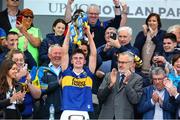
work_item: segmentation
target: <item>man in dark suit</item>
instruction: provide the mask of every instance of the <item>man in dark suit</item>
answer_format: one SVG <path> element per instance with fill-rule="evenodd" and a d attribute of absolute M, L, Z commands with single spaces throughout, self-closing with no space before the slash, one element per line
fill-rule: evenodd
<path fill-rule="evenodd" d="M 98 95 L 99 102 L 103 103 L 102 104 L 102 108 L 99 117 L 99 119 L 133 119 L 134 117 L 134 105 L 138 103 L 141 97 L 142 93 L 142 88 L 143 84 L 142 77 L 135 73 L 134 71 L 135 65 L 134 61 L 134 57 L 132 53 L 126 51 L 118 54 L 118 61 L 117 59 L 118 67 L 118 71 L 115 69 L 112 70 L 112 72 L 106 75 L 102 83 L 99 88 Z"/>
<path fill-rule="evenodd" d="M 17 16 L 20 11 L 18 8 L 20 4 L 20 0 L 6 0 L 7 4 L 7 7 L 4 11 L 0 12 L 0 27 L 4 29 L 6 33 L 7 35 L 9 31 L 11 28 L 17 27 L 16 26 L 16 20 Z"/>

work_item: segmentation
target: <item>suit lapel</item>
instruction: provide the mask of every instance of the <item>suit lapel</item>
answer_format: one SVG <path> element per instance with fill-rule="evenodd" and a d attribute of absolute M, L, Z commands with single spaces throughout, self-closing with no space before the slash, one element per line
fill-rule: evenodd
<path fill-rule="evenodd" d="M 6 8 L 5 16 L 7 20 L 6 23 L 7 21 L 7 26 L 6 26 L 10 31 L 11 27 L 10 21 L 8 15 L 8 10 Z"/>

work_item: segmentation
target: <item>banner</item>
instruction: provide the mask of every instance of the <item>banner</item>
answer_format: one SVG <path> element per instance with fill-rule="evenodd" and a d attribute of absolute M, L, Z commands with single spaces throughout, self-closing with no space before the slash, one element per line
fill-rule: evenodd
<path fill-rule="evenodd" d="M 161 18 L 168 19 L 180 19 L 180 0 L 126 0 L 127 6 L 128 4 L 128 18 L 145 18 L 150 14 L 148 13 L 154 12 L 160 14 Z M 65 12 L 67 1 L 68 0 L 24 0 L 24 8 L 28 8 L 32 9 L 35 15 L 59 15 L 63 16 Z M 96 4 L 99 5 L 100 9 L 100 17 L 114 17 L 113 0 L 74 0 L 74 2 L 72 6 L 73 11 L 74 11 L 78 8 L 80 8 L 86 11 L 88 6 L 92 4 Z"/>

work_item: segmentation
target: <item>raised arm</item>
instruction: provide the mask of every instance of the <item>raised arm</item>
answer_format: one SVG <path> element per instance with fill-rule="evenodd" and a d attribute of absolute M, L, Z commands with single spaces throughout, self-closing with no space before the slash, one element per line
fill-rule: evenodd
<path fill-rule="evenodd" d="M 66 7 L 64 19 L 66 23 L 69 23 L 71 20 L 72 13 L 72 9 L 71 6 L 74 1 L 75 0 L 68 0 Z"/>
<path fill-rule="evenodd" d="M 127 22 L 127 14 L 128 16 L 127 9 L 127 4 L 121 4 L 122 6 L 121 17 L 120 26 L 125 26 L 125 25 Z"/>
<path fill-rule="evenodd" d="M 41 43 L 42 34 L 39 28 L 35 29 L 34 30 L 34 34 L 28 32 L 28 29 L 24 26 L 22 25 L 24 24 L 17 24 L 16 27 L 20 32 L 20 34 L 24 36 L 34 47 L 39 47 Z"/>
<path fill-rule="evenodd" d="M 34 47 L 39 47 L 41 43 L 41 38 L 39 38 L 40 36 L 37 37 L 32 34 L 28 33 L 28 31 L 24 29 L 23 29 L 19 31 L 21 31 L 21 32 L 28 40 Z M 40 30 L 36 31 L 39 32 L 40 32 Z M 42 33 L 37 33 L 40 34 Z"/>
<path fill-rule="evenodd" d="M 62 54 L 61 63 L 62 71 L 66 70 L 68 66 L 69 62 L 69 53 L 68 55 L 69 46 L 70 32 L 69 27 L 68 30 L 63 44 L 62 51 L 63 49 Z"/>
<path fill-rule="evenodd" d="M 118 22 L 120 22 L 120 26 L 124 26 L 126 24 L 127 20 L 127 5 L 124 1 L 123 4 L 121 1 L 121 5 L 119 0 L 113 0 L 113 2 L 115 6 L 114 11 L 116 16 L 122 15 L 121 16 L 121 20 Z M 122 11 L 121 9 L 122 7 Z"/>
<path fill-rule="evenodd" d="M 89 68 L 92 73 L 94 73 L 96 68 L 96 64 L 97 54 L 96 48 L 93 38 L 92 34 L 90 32 L 90 27 L 89 26 L 85 28 L 85 32 L 88 38 L 90 50 L 89 63 Z"/>

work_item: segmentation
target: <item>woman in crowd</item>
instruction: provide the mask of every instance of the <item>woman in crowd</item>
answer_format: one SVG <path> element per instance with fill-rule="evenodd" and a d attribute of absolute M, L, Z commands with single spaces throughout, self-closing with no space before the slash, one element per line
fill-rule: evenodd
<path fill-rule="evenodd" d="M 7 119 L 20 119 L 21 116 L 19 112 L 23 110 L 23 106 L 22 102 L 24 98 L 25 93 L 24 92 L 21 85 L 17 83 L 15 79 L 16 77 L 17 71 L 17 67 L 16 63 L 9 59 L 5 59 L 1 65 L 0 70 L 0 109 L 4 109 L 3 110 L 5 114 L 4 118 Z"/>
<path fill-rule="evenodd" d="M 34 27 L 33 22 L 34 15 L 32 10 L 31 10 L 27 8 L 25 9 L 23 9 L 20 13 L 17 19 L 17 22 L 16 27 L 18 28 L 12 29 L 9 31 L 14 31 L 20 34 L 18 35 L 20 36 L 18 42 L 18 47 L 21 51 L 25 51 L 27 49 L 32 55 L 37 64 L 38 64 L 38 59 L 39 55 L 38 48 L 39 47 L 41 43 L 42 35 L 40 29 L 36 27 Z"/>
<path fill-rule="evenodd" d="M 169 69 L 169 72 L 168 77 L 173 83 L 176 87 L 177 87 L 180 82 L 180 54 L 176 54 L 176 56 L 175 54 L 172 60 L 172 65 L 173 65 L 171 69 Z"/>
<path fill-rule="evenodd" d="M 141 27 L 143 27 L 143 31 L 140 31 L 136 37 L 134 45 L 134 47 L 138 48 L 140 52 L 140 55 L 143 61 L 142 72 L 146 74 L 149 74 L 149 69 L 151 65 L 151 59 L 154 53 L 162 51 L 163 37 L 165 33 L 165 31 L 163 30 L 161 30 L 161 22 L 159 14 L 153 13 L 151 13 L 147 18 L 145 23 L 146 24 Z"/>
<path fill-rule="evenodd" d="M 65 36 L 66 22 L 62 19 L 56 19 L 53 24 L 52 27 L 53 33 L 50 33 L 46 35 L 46 37 L 41 44 L 40 48 L 39 49 L 39 55 L 40 63 L 43 65 L 48 64 L 50 61 L 48 57 L 48 50 L 51 45 L 58 44 L 59 44 L 61 47 L 64 41 Z"/>
<path fill-rule="evenodd" d="M 35 85 L 31 84 L 31 77 L 30 73 L 29 73 L 27 68 L 28 68 L 27 64 L 25 63 L 24 56 L 23 52 L 22 52 L 18 50 L 13 50 L 9 52 L 7 57 L 13 61 L 16 62 L 17 66 L 18 74 L 17 72 L 16 77 L 17 81 L 23 85 L 24 89 L 26 92 L 25 97 L 23 102 L 24 104 L 24 109 L 21 113 L 23 119 L 28 119 L 32 118 L 33 112 L 33 98 L 36 99 L 40 98 L 41 93 L 40 88 L 36 87 Z"/>

